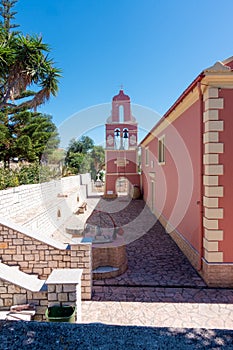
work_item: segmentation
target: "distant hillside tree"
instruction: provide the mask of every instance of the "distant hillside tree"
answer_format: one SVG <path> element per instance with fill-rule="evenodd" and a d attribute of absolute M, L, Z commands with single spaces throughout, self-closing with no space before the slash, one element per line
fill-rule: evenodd
<path fill-rule="evenodd" d="M 101 170 L 103 163 L 104 165 L 105 154 L 104 150 L 102 146 L 95 146 L 93 141 L 90 137 L 86 136 L 82 136 L 81 138 L 77 140 L 73 139 L 70 141 L 65 158 L 65 162 L 66 166 L 70 168 L 72 172 L 77 173 L 83 173 L 90 172 L 94 180 L 98 171 Z"/>

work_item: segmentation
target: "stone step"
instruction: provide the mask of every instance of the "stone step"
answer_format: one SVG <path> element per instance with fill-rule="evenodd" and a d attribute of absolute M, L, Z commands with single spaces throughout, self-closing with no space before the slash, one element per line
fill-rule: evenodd
<path fill-rule="evenodd" d="M 44 280 L 40 280 L 36 275 L 31 275 L 23 272 L 18 269 L 17 266 L 9 266 L 5 264 L 1 263 L 0 264 L 0 279 L 15 285 L 20 286 L 20 287 L 33 292 L 37 292 L 41 290 L 45 282 Z"/>
<path fill-rule="evenodd" d="M 105 273 L 114 272 L 119 270 L 120 269 L 115 267 L 109 266 L 103 266 L 99 267 L 92 271 L 94 273 Z"/>
<path fill-rule="evenodd" d="M 119 268 L 110 266 L 100 266 L 92 271 L 93 273 L 93 280 L 100 280 L 108 278 L 112 278 L 116 277 L 119 273 Z"/>

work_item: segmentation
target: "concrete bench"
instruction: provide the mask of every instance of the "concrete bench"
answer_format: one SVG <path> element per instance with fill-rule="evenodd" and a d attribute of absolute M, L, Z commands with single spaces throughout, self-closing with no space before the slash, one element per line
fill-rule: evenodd
<path fill-rule="evenodd" d="M 79 214 L 83 214 L 86 209 L 87 211 L 87 204 L 88 203 L 84 202 L 80 205 L 82 206 L 79 206 L 78 212 Z"/>

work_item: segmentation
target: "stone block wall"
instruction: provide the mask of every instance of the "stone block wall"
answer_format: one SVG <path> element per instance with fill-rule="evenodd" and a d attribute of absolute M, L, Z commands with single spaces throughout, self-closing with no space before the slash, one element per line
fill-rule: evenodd
<path fill-rule="evenodd" d="M 104 273 L 93 272 L 93 279 L 112 278 L 122 274 L 127 270 L 128 264 L 127 258 L 126 247 L 124 244 L 117 246 L 115 242 L 112 244 L 105 244 L 105 246 L 100 245 L 95 245 L 92 250 L 92 265 L 93 271 L 99 267 L 110 266 L 118 270 L 114 271 Z"/>
<path fill-rule="evenodd" d="M 58 180 L 54 180 L 46 183 L 31 185 L 25 185 L 0 191 L 0 217 L 11 219 L 13 221 L 31 229 L 41 232 L 45 232 L 50 235 L 62 225 L 72 214 L 86 197 L 86 192 L 87 182 L 90 180 L 88 174 L 72 176 Z M 84 184 L 81 183 L 81 175 L 86 180 Z"/>
<path fill-rule="evenodd" d="M 48 285 L 48 306 L 52 306 L 58 302 L 67 305 L 74 305 L 76 302 L 76 286 L 75 284 L 67 285 L 66 284 L 62 285 L 62 284 L 57 285 L 53 284 L 55 285 Z"/>
<path fill-rule="evenodd" d="M 13 305 L 24 303 L 26 303 L 26 299 L 27 299 L 26 295 L 27 291 L 25 289 L 2 280 L 0 280 L 0 292 L 1 296 L 0 301 L 0 308 L 3 309 L 8 309 Z"/>
<path fill-rule="evenodd" d="M 207 284 L 211 287 L 232 288 L 233 288 L 233 264 L 231 263 L 220 264 L 214 263 L 216 264 L 206 262 L 204 259 L 202 268 L 201 275 Z"/>
<path fill-rule="evenodd" d="M 48 285 L 48 305 L 49 307 L 55 305 L 67 305 L 76 306 L 76 320 L 81 323 L 81 302 L 80 285 L 74 284 L 68 284 L 64 283 L 62 284 L 52 284 Z"/>
<path fill-rule="evenodd" d="M 59 305 L 69 305 L 76 306 L 77 314 L 77 319 L 81 322 L 81 304 L 79 299 L 79 290 L 78 292 L 79 285 L 69 284 L 49 285 L 47 289 L 37 292 L 32 292 L 13 284 L 6 281 L 0 280 L 0 292 L 1 296 L 0 301 L 0 310 L 10 310 L 10 307 L 14 305 L 28 304 L 34 304 L 35 306 L 36 313 L 33 319 L 37 321 L 46 321 L 45 313 L 48 306 Z"/>
<path fill-rule="evenodd" d="M 79 268 L 83 269 L 82 282 L 82 299 L 87 300 L 91 299 L 92 279 L 92 264 L 91 243 L 81 243 L 69 245 L 54 246 L 39 240 L 15 229 L 2 224 L 0 224 L 0 258 L 2 262 L 8 265 L 18 265 L 21 271 L 31 274 L 36 274 L 41 279 L 47 279 L 54 268 Z"/>
<path fill-rule="evenodd" d="M 36 314 L 34 318 L 35 320 L 40 321 L 45 320 L 45 312 L 48 305 L 48 301 L 47 290 L 38 292 L 32 292 L 11 283 L 1 280 L 0 281 L 0 292 L 1 296 L 0 301 L 0 310 L 9 310 L 12 305 L 17 305 L 22 304 L 33 303 L 36 308 Z"/>
<path fill-rule="evenodd" d="M 7 217 L 23 213 L 25 209 L 29 209 L 29 210 L 33 207 L 38 207 L 39 205 L 52 200 L 57 197 L 57 194 L 65 191 L 69 191 L 76 187 L 77 188 L 80 184 L 80 176 L 73 176 L 71 177 L 63 178 L 60 180 L 56 180 L 40 184 L 28 185 L 23 185 L 16 187 L 0 191 L 0 216 L 4 216 Z"/>

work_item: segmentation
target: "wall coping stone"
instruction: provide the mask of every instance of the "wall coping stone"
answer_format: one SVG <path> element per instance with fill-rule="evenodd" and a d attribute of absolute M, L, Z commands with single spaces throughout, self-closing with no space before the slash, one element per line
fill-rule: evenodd
<path fill-rule="evenodd" d="M 8 219 L 1 217 L 0 218 L 0 225 L 7 226 L 7 227 L 27 236 L 35 239 L 48 245 L 61 250 L 66 250 L 68 246 L 68 244 L 65 244 L 58 241 L 52 238 L 48 237 L 45 236 L 35 230 L 32 231 L 31 229 L 25 227 L 15 223 L 12 221 Z"/>
<path fill-rule="evenodd" d="M 83 274 L 83 269 L 54 269 L 45 283 L 48 284 L 80 284 L 81 280 L 82 272 Z"/>
<path fill-rule="evenodd" d="M 40 292 L 43 287 L 45 281 L 44 280 L 40 280 L 37 276 L 28 274 L 21 271 L 15 266 L 9 266 L 5 264 L 1 263 L 0 264 L 0 279 L 4 280 L 7 282 L 20 286 L 20 287 L 33 292 Z"/>

